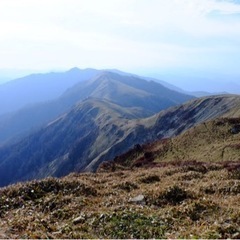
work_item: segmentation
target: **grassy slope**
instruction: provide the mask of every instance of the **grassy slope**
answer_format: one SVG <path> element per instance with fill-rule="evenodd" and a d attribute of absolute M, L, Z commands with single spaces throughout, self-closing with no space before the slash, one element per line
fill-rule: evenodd
<path fill-rule="evenodd" d="M 142 146 L 138 146 L 123 155 L 116 158 L 114 163 L 106 163 L 101 166 L 98 173 L 72 174 L 64 178 L 58 179 L 51 178 L 43 180 L 9 186 L 0 190 L 0 237 L 21 238 L 195 238 L 240 238 L 240 173 L 239 152 L 240 133 L 232 135 L 231 128 L 240 124 L 240 118 L 224 118 L 201 124 L 172 139 L 167 139 Z M 143 199 L 138 202 L 131 199 L 142 194 Z M 226 149 L 221 159 L 222 149 Z M 231 151 L 227 150 L 230 145 Z"/>
<path fill-rule="evenodd" d="M 117 157 L 110 164 L 117 165 L 114 167 L 120 167 L 151 166 L 163 166 L 167 163 L 171 163 L 189 161 L 195 162 L 223 164 L 228 161 L 240 161 L 240 133 L 234 134 L 231 132 L 236 126 L 240 131 L 240 118 L 220 118 L 214 120 L 202 123 L 173 138 L 168 138 L 153 142 L 130 150 L 124 154 Z"/>
<path fill-rule="evenodd" d="M 103 172 L 95 174 L 73 174 L 61 179 L 49 179 L 10 186 L 0 190 L 0 213 L 1 217 L 0 224 L 0 237 L 5 238 L 129 238 L 192 238 L 196 237 L 207 238 L 239 238 L 240 201 L 240 177 L 239 170 L 233 173 L 224 166 L 209 165 L 203 170 L 197 166 L 190 163 L 183 166 L 179 165 L 148 169 L 142 168 L 131 170 L 121 170 L 113 172 Z M 131 202 L 131 198 L 141 195 L 145 197 L 142 202 Z"/>
<path fill-rule="evenodd" d="M 157 161 L 168 161 L 172 159 L 179 160 L 183 160 L 212 161 L 219 161 L 240 160 L 240 134 L 232 134 L 231 130 L 236 124 L 240 124 L 240 119 L 220 119 L 205 123 L 193 128 L 179 136 L 170 140 L 168 144 L 168 149 L 157 157 Z"/>

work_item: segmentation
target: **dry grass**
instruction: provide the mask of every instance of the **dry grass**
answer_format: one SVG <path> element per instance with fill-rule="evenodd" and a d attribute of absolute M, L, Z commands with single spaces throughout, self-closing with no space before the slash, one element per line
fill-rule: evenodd
<path fill-rule="evenodd" d="M 196 238 L 240 238 L 240 232 L 240 180 L 234 176 L 226 163 L 218 168 L 214 168 L 209 164 L 204 171 L 195 171 L 191 162 L 189 171 L 186 165 L 173 165 L 151 168 L 137 168 L 129 170 L 90 174 L 73 174 L 61 179 L 48 178 L 44 180 L 14 185 L 0 190 L 0 213 L 1 217 L 0 226 L 0 236 L 6 238 Z M 140 202 L 132 202 L 128 200 L 143 194 L 144 200 Z"/>
<path fill-rule="evenodd" d="M 157 161 L 161 162 L 164 161 L 168 161 L 173 159 L 180 160 L 186 160 L 193 159 L 199 161 L 212 162 L 236 160 L 240 160 L 240 149 L 239 145 L 240 141 L 240 134 L 231 134 L 231 129 L 236 125 L 240 124 L 240 119 L 234 120 L 238 123 L 233 122 L 233 119 L 220 119 L 201 124 L 195 127 L 173 139 L 169 139 L 165 144 L 157 144 L 159 149 L 157 153 L 158 157 Z"/>

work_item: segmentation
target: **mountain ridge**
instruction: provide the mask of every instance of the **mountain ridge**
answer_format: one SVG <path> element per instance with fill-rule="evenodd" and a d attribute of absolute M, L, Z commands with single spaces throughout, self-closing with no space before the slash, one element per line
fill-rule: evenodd
<path fill-rule="evenodd" d="M 98 169 L 97 173 L 72 173 L 62 178 L 48 178 L 15 184 L 0 189 L 0 238 L 7 238 L 76 238 L 80 239 L 91 238 L 165 238 L 199 238 L 210 239 L 214 238 L 225 239 L 240 238 L 239 227 L 240 206 L 239 202 L 240 184 L 240 113 L 236 119 L 236 112 L 233 106 L 234 111 L 225 112 L 230 118 L 222 117 L 198 124 L 176 137 L 164 139 L 142 145 L 137 144 L 130 150 L 122 155 L 117 156 L 113 161 L 103 162 Z M 96 109 L 89 109 L 89 114 L 96 115 Z"/>
<path fill-rule="evenodd" d="M 99 167 L 98 172 L 106 171 L 111 171 L 111 169 L 129 169 L 141 167 L 161 167 L 169 165 L 187 165 L 198 168 L 199 168 L 199 171 L 204 171 L 205 166 L 214 165 L 221 165 L 226 167 L 230 166 L 238 168 L 240 159 L 240 115 L 237 117 L 222 117 L 203 122 L 174 137 L 166 138 L 141 145 L 137 145 L 133 148 L 123 154 L 116 157 L 111 161 L 102 163 Z"/>
<path fill-rule="evenodd" d="M 238 107 L 240 103 L 240 96 L 230 95 L 224 96 L 216 96 L 193 100 L 185 104 L 165 110 L 151 117 L 143 119 L 137 119 L 131 108 L 122 107 L 106 100 L 92 99 L 87 99 L 75 107 L 66 115 L 29 137 L 22 140 L 21 144 L 16 144 L 8 148 L 0 148 L 0 183 L 3 185 L 9 184 L 9 181 L 27 180 L 34 178 L 41 178 L 49 176 L 55 176 L 59 177 L 74 171 L 96 171 L 98 167 L 103 161 L 107 161 L 112 159 L 118 155 L 124 153 L 136 144 L 141 144 L 178 135 L 190 128 L 202 122 L 220 117 L 227 114 Z M 214 107 L 219 110 L 213 111 Z M 139 111 L 135 107 L 134 111 Z M 15 169 L 19 169 L 17 174 Z"/>
<path fill-rule="evenodd" d="M 125 107 L 138 107 L 142 109 L 142 114 L 138 117 L 144 117 L 149 116 L 163 109 L 183 102 L 193 98 L 193 97 L 168 90 L 157 83 L 152 88 L 152 83 L 137 78 L 131 78 L 107 72 L 104 72 L 88 80 L 78 83 L 64 92 L 60 97 L 55 100 L 27 107 L 20 110 L 14 113 L 0 117 L 0 144 L 10 139 L 19 135 L 19 138 L 36 129 L 51 121 L 68 111 L 78 103 L 89 97 L 104 98 L 121 105 Z M 161 97 L 162 92 L 167 91 L 168 95 Z M 111 88 L 115 88 L 114 93 Z M 146 92 L 144 87 L 148 88 Z"/>

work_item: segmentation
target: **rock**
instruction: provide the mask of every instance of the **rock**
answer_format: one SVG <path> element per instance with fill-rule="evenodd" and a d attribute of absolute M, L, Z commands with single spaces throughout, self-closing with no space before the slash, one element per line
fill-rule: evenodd
<path fill-rule="evenodd" d="M 232 134 L 236 134 L 240 133 L 240 125 L 234 125 L 236 126 L 232 127 L 231 132 Z"/>
<path fill-rule="evenodd" d="M 240 237 L 240 232 L 237 232 L 233 234 L 232 237 L 232 238 L 237 239 L 239 239 Z"/>
<path fill-rule="evenodd" d="M 141 204 L 145 204 L 145 197 L 143 195 L 139 195 L 133 198 L 130 198 L 129 201 L 131 203 Z"/>
<path fill-rule="evenodd" d="M 75 224 L 84 223 L 85 221 L 85 217 L 81 215 L 82 216 L 80 216 L 76 218 L 72 220 L 74 221 L 72 221 L 74 225 Z"/>
<path fill-rule="evenodd" d="M 7 236 L 6 235 L 4 232 L 0 231 L 0 239 L 5 239 L 9 237 Z"/>

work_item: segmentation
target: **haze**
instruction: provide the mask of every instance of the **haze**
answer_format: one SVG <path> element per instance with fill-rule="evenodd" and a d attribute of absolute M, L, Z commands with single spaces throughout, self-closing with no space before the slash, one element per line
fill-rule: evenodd
<path fill-rule="evenodd" d="M 240 1 L 222 0 L 91 0 L 43 0 L 39 1 L 25 0 L 0 0 L 0 7 L 0 80 L 4 81 L 33 72 L 63 71 L 73 67 L 105 69 L 115 68 L 126 71 L 148 76 L 161 78 L 187 90 L 197 90 L 220 91 L 238 89 L 240 58 Z"/>

